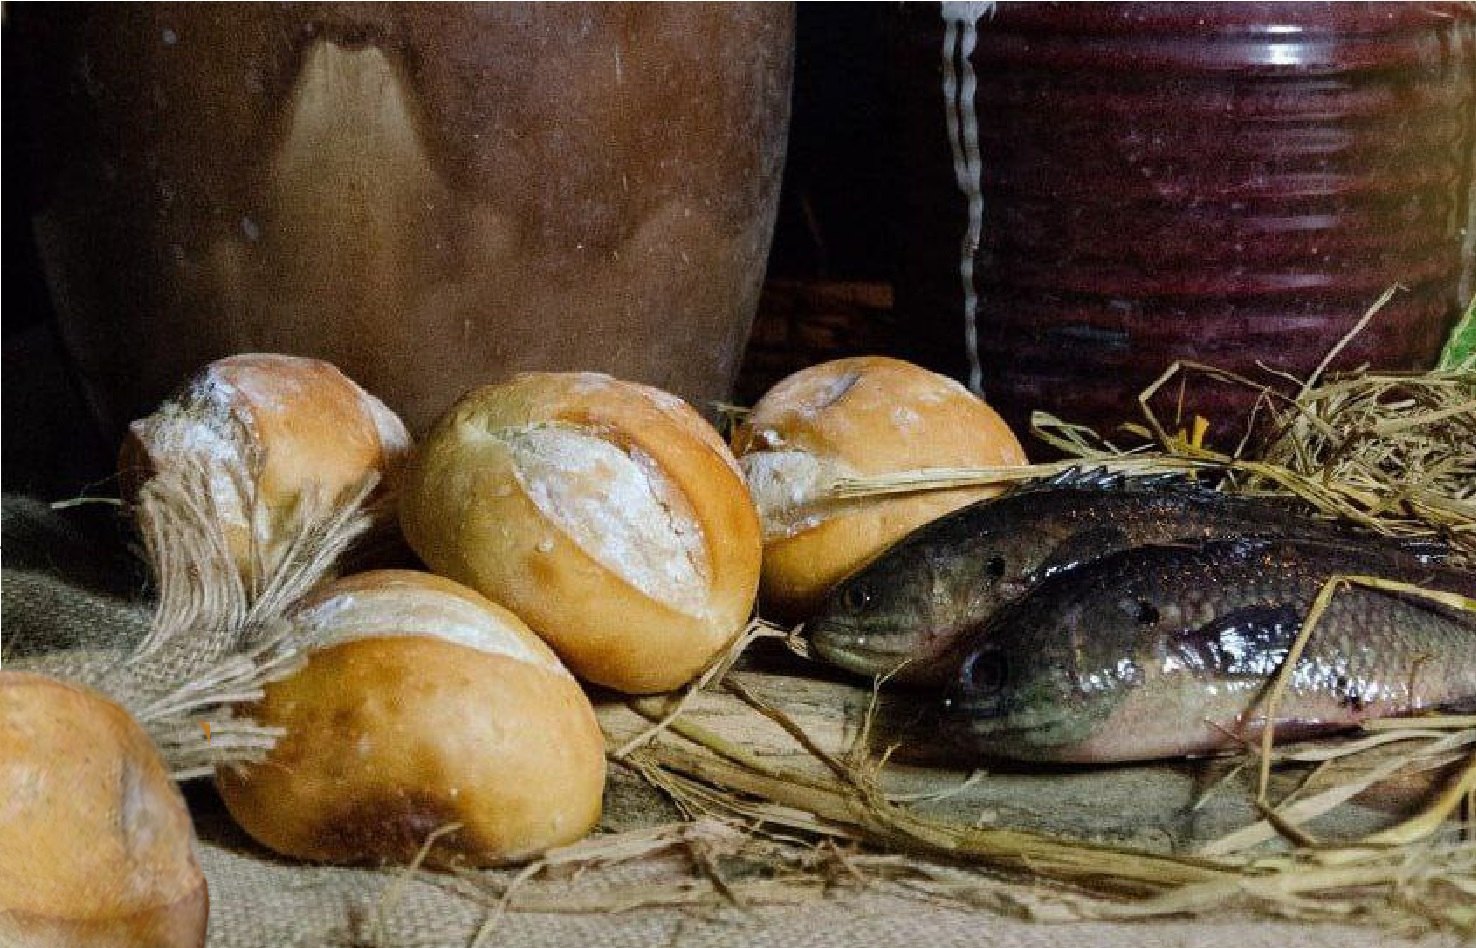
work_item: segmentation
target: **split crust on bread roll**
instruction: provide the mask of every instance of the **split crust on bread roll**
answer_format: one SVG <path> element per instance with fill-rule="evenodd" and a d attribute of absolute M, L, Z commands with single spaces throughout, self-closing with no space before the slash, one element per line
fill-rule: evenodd
<path fill-rule="evenodd" d="M 195 860 L 193 828 L 186 805 L 149 737 L 124 709 L 96 692 L 38 675 L 0 671 L 0 944 L 30 948 L 136 948 L 197 948 L 204 944 L 208 910 L 207 884 Z"/>
<path fill-rule="evenodd" d="M 756 594 L 761 554 L 758 520 L 735 460 L 716 432 L 685 402 L 657 389 L 593 373 L 530 373 L 470 392 L 436 424 L 407 468 L 401 500 L 401 524 L 411 547 L 436 571 L 466 583 L 518 614 L 555 649 L 581 678 L 629 693 L 670 691 L 694 678 L 746 625 Z"/>
<path fill-rule="evenodd" d="M 996 467 L 1027 463 L 1019 441 L 993 409 L 954 380 L 904 361 L 882 357 L 860 357 L 837 360 L 807 368 L 778 383 L 761 399 L 735 433 L 735 447 L 762 519 L 765 541 L 762 594 L 765 613 L 784 620 L 799 620 L 813 612 L 831 587 L 917 527 L 959 507 L 999 492 L 995 487 L 920 492 L 907 495 L 849 500 L 824 499 L 823 492 L 839 478 L 943 467 Z"/>
<path fill-rule="evenodd" d="M 589 700 L 556 655 L 513 614 L 455 582 L 420 571 L 380 570 L 342 578 L 309 597 L 289 618 L 316 646 L 302 669 L 266 687 L 264 699 L 245 711 L 260 723 L 286 731 L 264 762 L 218 771 L 217 786 L 233 818 L 258 842 L 286 856 L 337 863 L 409 863 L 433 832 L 455 823 L 461 827 L 438 838 L 428 857 L 429 865 L 492 865 L 519 861 L 582 838 L 599 819 L 605 774 L 604 741 Z"/>
<path fill-rule="evenodd" d="M 325 507 L 343 498 L 372 473 L 391 480 L 410 448 L 410 437 L 399 417 L 328 362 L 302 357 L 259 353 L 230 356 L 207 365 L 153 415 L 132 422 L 119 459 L 126 495 L 133 498 L 151 475 L 167 471 L 201 471 L 236 562 L 245 570 L 252 566 L 252 528 L 263 567 L 270 571 L 288 540 L 283 527 L 304 499 Z"/>

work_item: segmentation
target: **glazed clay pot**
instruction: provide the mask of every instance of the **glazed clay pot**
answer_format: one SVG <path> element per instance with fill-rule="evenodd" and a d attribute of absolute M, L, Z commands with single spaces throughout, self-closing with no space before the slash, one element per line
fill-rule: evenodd
<path fill-rule="evenodd" d="M 208 360 L 237 351 L 281 351 L 331 360 L 421 431 L 465 389 L 526 369 L 594 369 L 664 387 L 701 405 L 730 389 L 756 303 L 774 218 L 785 140 L 791 75 L 792 11 L 787 5 L 487 4 L 121 5 L 15 14 L 36 68 L 28 95 L 41 200 L 34 222 L 65 339 L 104 427 L 114 433 Z"/>
<path fill-rule="evenodd" d="M 1021 432 L 1034 408 L 1105 429 L 1140 417 L 1136 395 L 1176 359 L 1194 360 L 1253 374 L 1259 361 L 1304 378 L 1389 286 L 1406 286 L 1334 364 L 1412 370 L 1431 367 L 1476 278 L 1476 8 L 1469 4 L 1180 3 L 984 4 L 909 5 L 893 17 L 903 200 L 897 299 L 905 356 L 964 379 L 971 371 L 961 264 L 968 257 L 978 294 L 976 367 L 989 401 Z M 1213 383 L 1191 389 L 1184 410 L 1207 415 L 1220 435 L 1239 434 L 1255 391 Z M 981 225 L 970 247 L 967 200 L 955 167 L 972 159 Z M 957 156 L 950 147 L 946 85 L 954 78 Z M 1159 413 L 1172 419 L 1176 386 Z"/>

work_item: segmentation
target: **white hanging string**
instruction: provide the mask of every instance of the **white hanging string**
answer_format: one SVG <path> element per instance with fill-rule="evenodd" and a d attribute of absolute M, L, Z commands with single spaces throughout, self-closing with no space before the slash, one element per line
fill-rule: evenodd
<path fill-rule="evenodd" d="M 943 46 L 943 92 L 946 109 L 946 121 L 957 186 L 967 199 L 967 227 L 960 244 L 959 270 L 964 300 L 965 347 L 969 362 L 969 388 L 982 396 L 982 365 L 978 348 L 978 298 L 974 275 L 974 260 L 982 240 L 983 207 L 982 175 L 976 102 L 977 78 L 971 60 L 977 41 L 977 23 L 996 6 L 991 2 L 943 2 L 942 15 L 946 25 Z"/>

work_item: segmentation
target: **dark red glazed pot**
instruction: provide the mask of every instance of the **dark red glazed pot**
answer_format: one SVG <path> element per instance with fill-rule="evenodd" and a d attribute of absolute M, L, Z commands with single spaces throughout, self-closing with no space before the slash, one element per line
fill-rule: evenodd
<path fill-rule="evenodd" d="M 974 262 L 979 296 L 977 339 L 984 391 L 1020 430 L 1034 408 L 1103 427 L 1138 417 L 1136 394 L 1175 359 L 1192 359 L 1246 372 L 1258 361 L 1306 375 L 1389 285 L 1408 287 L 1335 363 L 1414 370 L 1429 367 L 1472 288 L 1476 151 L 1476 8 L 1469 4 L 1373 3 L 1007 3 L 979 18 L 973 55 L 983 226 Z M 962 378 L 969 374 L 959 260 L 967 217 L 946 134 L 943 83 L 944 19 L 936 4 L 899 13 L 895 36 L 907 184 L 898 300 L 908 356 Z M 1222 433 L 1240 430 L 1250 393 L 1210 384 L 1192 391 L 1188 408 L 1210 416 Z M 955 32 L 955 57 L 966 30 Z"/>
<path fill-rule="evenodd" d="M 77 10 L 15 10 L 12 16 L 38 66 L 32 111 L 40 117 L 37 232 L 66 340 L 99 416 L 111 432 L 153 405 L 200 363 L 237 350 L 277 350 L 329 358 L 422 429 L 464 389 L 525 369 L 593 369 L 655 384 L 700 403 L 727 395 L 757 302 L 776 206 L 788 118 L 793 14 L 789 5 L 479 4 L 379 4 L 103 4 Z"/>

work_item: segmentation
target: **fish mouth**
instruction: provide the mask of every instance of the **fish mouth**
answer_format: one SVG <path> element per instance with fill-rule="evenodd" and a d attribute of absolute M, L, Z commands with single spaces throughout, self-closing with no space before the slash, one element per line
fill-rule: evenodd
<path fill-rule="evenodd" d="M 1125 758 L 1103 750 L 1103 740 L 1111 741 L 1114 735 L 1107 723 L 1095 716 L 1060 706 L 999 708 L 985 705 L 976 712 L 970 702 L 952 706 L 944 717 L 945 737 L 955 746 L 968 749 L 984 758 L 1019 762 L 1034 765 L 1096 765 L 1119 762 Z"/>
<path fill-rule="evenodd" d="M 948 738 L 956 743 L 966 744 L 985 756 L 1024 761 L 1051 761 L 1059 758 L 1062 750 L 1080 742 L 1079 723 L 1070 713 L 1058 709 L 1036 710 L 1002 707 L 998 703 L 965 701 L 952 697 L 945 702 L 944 729 Z"/>
<path fill-rule="evenodd" d="M 811 643 L 815 653 L 827 662 L 842 669 L 859 675 L 868 676 L 884 675 L 892 673 L 907 664 L 908 657 L 904 654 L 895 654 L 851 648 L 834 642 L 813 638 Z"/>
<path fill-rule="evenodd" d="M 977 735 L 983 737 L 1012 736 L 1033 733 L 1046 734 L 1069 722 L 1070 716 L 1061 711 L 1034 712 L 1016 709 L 999 709 L 998 705 L 960 701 L 951 698 L 946 704 L 949 716 L 963 724 Z"/>
<path fill-rule="evenodd" d="M 872 634 L 858 627 L 832 622 L 824 622 L 807 627 L 807 636 L 815 652 L 827 662 L 854 673 L 870 676 L 893 672 L 914 660 L 921 660 L 931 657 L 920 653 L 925 636 L 917 634 Z"/>

